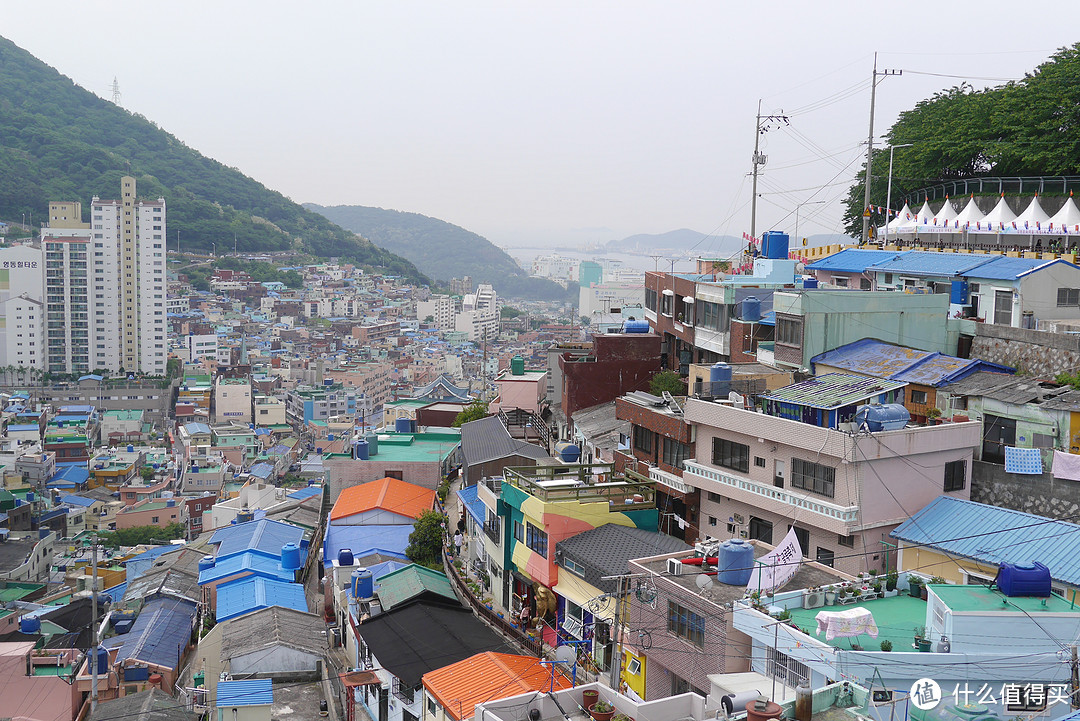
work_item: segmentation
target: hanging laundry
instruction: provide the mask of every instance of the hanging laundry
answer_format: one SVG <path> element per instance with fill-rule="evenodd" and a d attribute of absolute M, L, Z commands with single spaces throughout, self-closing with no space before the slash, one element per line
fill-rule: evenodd
<path fill-rule="evenodd" d="M 1033 475 L 1040 475 L 1044 472 L 1040 448 L 1021 448 L 1006 446 L 1005 451 L 1005 471 L 1011 473 Z"/>
<path fill-rule="evenodd" d="M 1052 467 L 1052 474 L 1057 478 L 1068 480 L 1080 481 L 1080 455 L 1062 451 L 1055 450 Z"/>

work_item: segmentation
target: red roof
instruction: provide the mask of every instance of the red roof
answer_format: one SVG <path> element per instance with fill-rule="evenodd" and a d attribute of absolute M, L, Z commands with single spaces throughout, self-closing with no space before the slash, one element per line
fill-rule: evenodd
<path fill-rule="evenodd" d="M 450 665 L 424 674 L 422 678 L 423 685 L 445 710 L 447 716 L 457 721 L 472 718 L 477 704 L 507 698 L 532 691 L 562 690 L 573 687 L 571 681 L 560 673 L 555 672 L 553 688 L 551 664 L 541 665 L 536 657 L 490 652 L 484 652 Z"/>
<path fill-rule="evenodd" d="M 422 512 L 434 509 L 436 493 L 434 490 L 393 478 L 382 479 L 347 488 L 342 491 L 331 511 L 331 521 L 377 509 L 387 510 L 410 518 L 418 518 Z"/>

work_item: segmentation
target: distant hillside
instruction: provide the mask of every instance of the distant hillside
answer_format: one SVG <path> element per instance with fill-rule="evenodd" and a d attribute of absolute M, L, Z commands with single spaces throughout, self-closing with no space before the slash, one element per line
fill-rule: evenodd
<path fill-rule="evenodd" d="M 685 228 L 658 234 L 637 234 L 618 240 L 609 241 L 605 246 L 605 250 L 612 252 L 616 251 L 629 252 L 647 252 L 651 249 L 671 249 L 683 251 L 695 251 L 703 254 L 725 256 L 738 250 L 743 244 L 742 240 L 733 236 L 713 236 Z"/>
<path fill-rule="evenodd" d="M 185 249 L 230 246 L 234 238 L 240 251 L 273 251 L 294 248 L 319 256 L 336 256 L 420 282 L 427 282 L 413 264 L 355 236 L 237 171 L 198 153 L 144 117 L 129 112 L 75 85 L 71 80 L 7 40 L 0 37 L 0 219 L 17 222 L 25 215 L 45 219 L 49 200 L 77 200 L 87 204 L 92 196 L 114 198 L 119 192 L 119 178 L 126 174 L 136 178 L 139 197 L 163 197 L 167 200 L 169 240 L 174 239 L 178 230 Z"/>
<path fill-rule="evenodd" d="M 325 207 L 307 202 L 304 207 L 326 217 L 331 221 L 368 239 L 378 246 L 410 260 L 423 272 L 438 281 L 446 282 L 453 278 L 468 275 L 476 282 L 492 284 L 500 295 L 545 300 L 577 300 L 576 286 L 569 291 L 548 280 L 529 277 L 513 258 L 482 236 L 445 221 L 415 213 L 373 207 L 349 205 Z"/>

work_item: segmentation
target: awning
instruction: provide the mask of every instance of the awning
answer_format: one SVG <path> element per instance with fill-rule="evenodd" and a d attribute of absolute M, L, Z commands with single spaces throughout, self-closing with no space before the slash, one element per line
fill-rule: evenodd
<path fill-rule="evenodd" d="M 693 296 L 685 296 L 684 295 L 683 300 L 684 303 L 692 304 L 696 301 L 695 300 Z"/>
<path fill-rule="evenodd" d="M 662 291 L 662 295 L 669 296 L 673 296 L 674 294 L 673 290 L 669 289 L 665 289 Z"/>
<path fill-rule="evenodd" d="M 559 568 L 559 581 L 552 590 L 587 610 L 591 600 L 603 595 L 603 592 L 564 568 Z M 614 604 L 608 604 L 611 608 L 601 608 L 598 616 L 610 618 L 614 616 Z"/>

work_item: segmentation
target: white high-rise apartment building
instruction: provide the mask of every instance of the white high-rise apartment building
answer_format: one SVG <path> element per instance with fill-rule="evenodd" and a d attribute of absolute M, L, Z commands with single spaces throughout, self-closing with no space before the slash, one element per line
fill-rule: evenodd
<path fill-rule="evenodd" d="M 44 279 L 44 268 L 40 249 L 28 246 L 17 246 L 0 250 L 0 367 L 12 366 L 28 370 L 45 371 L 45 311 L 43 299 Z"/>
<path fill-rule="evenodd" d="M 41 232 L 44 253 L 47 317 L 47 371 L 78 374 L 99 370 L 165 375 L 167 358 L 165 290 L 166 226 L 164 198 L 155 201 L 137 200 L 134 177 L 121 178 L 121 197 L 117 200 L 91 199 L 91 223 L 82 223 L 80 203 L 50 203 L 50 225 Z"/>

